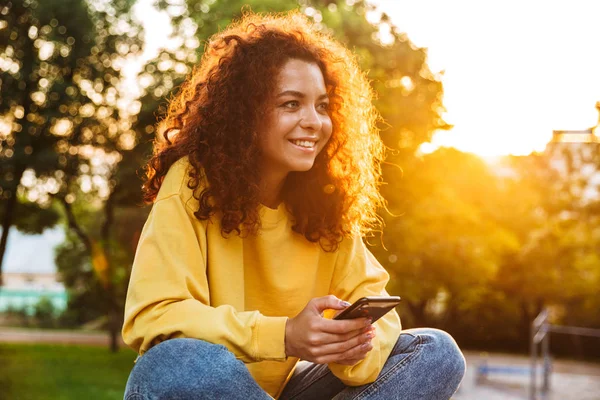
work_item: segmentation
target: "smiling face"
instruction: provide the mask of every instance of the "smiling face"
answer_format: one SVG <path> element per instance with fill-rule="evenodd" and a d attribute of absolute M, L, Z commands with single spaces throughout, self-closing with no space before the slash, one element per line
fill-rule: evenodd
<path fill-rule="evenodd" d="M 290 59 L 283 66 L 278 75 L 274 94 L 267 105 L 267 117 L 260 131 L 261 165 L 263 177 L 267 176 L 271 179 L 284 179 L 290 171 L 306 171 L 312 168 L 316 157 L 325 146 L 331 135 L 332 129 L 332 123 L 328 112 L 329 102 L 322 72 L 316 63 L 309 62 L 296 59 Z"/>

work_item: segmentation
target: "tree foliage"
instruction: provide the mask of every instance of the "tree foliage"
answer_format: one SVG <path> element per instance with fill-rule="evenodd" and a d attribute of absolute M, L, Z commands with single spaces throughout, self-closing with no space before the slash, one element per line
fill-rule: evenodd
<path fill-rule="evenodd" d="M 0 210 L 2 214 L 3 231 L 0 249 L 0 266 L 10 226 L 16 225 L 30 232 L 38 232 L 55 223 L 59 217 L 49 207 L 52 198 L 57 196 L 70 203 L 74 201 L 70 186 L 75 180 L 91 175 L 93 157 L 98 155 L 92 146 L 102 146 L 105 153 L 112 151 L 108 143 L 120 144 L 119 130 L 126 130 L 127 120 L 120 117 L 116 102 L 124 45 L 130 52 L 135 52 L 136 29 L 126 18 L 130 4 L 123 0 L 113 2 L 69 0 L 60 2 L 39 2 L 35 0 L 7 2 L 1 10 L 6 19 L 4 28 L 0 30 L 0 53 L 3 59 L 0 86 L 0 114 L 7 129 L 0 137 L 2 160 L 0 175 L 2 186 Z M 29 179 L 24 179 L 29 172 Z"/>
<path fill-rule="evenodd" d="M 2 137 L 2 192 L 3 234 L 0 255 L 2 257 L 10 227 L 16 225 L 30 231 L 39 231 L 58 220 L 52 209 L 38 211 L 35 206 L 48 207 L 54 199 L 63 206 L 68 225 L 84 245 L 94 267 L 106 266 L 97 276 L 103 281 L 107 293 L 106 310 L 111 316 L 111 330 L 114 349 L 119 328 L 118 310 L 110 266 L 107 249 L 111 221 L 105 222 L 100 234 L 89 230 L 78 222 L 71 208 L 79 196 L 91 203 L 95 202 L 112 211 L 110 197 L 116 184 L 111 177 L 122 157 L 121 153 L 135 146 L 135 133 L 131 127 L 137 113 L 135 102 L 127 103 L 129 94 L 124 86 L 124 76 L 121 72 L 128 58 L 139 56 L 143 45 L 140 38 L 141 27 L 132 20 L 130 11 L 132 2 L 124 0 L 107 1 L 101 0 L 72 0 L 59 2 L 13 1 L 2 8 L 2 14 L 8 18 L 0 33 L 0 50 L 3 58 L 2 69 L 0 115 L 8 129 Z"/>

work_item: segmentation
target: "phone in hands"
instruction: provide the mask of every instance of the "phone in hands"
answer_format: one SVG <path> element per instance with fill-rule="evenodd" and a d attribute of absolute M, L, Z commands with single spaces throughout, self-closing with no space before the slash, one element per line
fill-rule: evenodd
<path fill-rule="evenodd" d="M 373 323 L 390 311 L 400 303 L 401 299 L 399 296 L 367 296 L 359 299 L 335 317 L 336 320 L 351 319 L 365 317 L 371 318 Z"/>

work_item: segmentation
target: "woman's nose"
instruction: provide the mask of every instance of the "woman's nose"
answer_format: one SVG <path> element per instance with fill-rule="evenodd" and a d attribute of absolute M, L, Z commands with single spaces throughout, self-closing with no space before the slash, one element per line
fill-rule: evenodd
<path fill-rule="evenodd" d="M 315 131 L 319 131 L 322 127 L 323 123 L 321 117 L 317 111 L 314 107 L 307 107 L 304 111 L 301 118 L 300 122 L 300 126 L 306 129 L 314 130 Z"/>

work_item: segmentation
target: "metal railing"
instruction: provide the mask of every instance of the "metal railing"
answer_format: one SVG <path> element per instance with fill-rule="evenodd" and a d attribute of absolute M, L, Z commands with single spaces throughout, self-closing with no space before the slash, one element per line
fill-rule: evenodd
<path fill-rule="evenodd" d="M 550 357 L 550 332 L 557 333 L 596 337 L 600 338 L 600 329 L 553 325 L 548 322 L 549 312 L 545 307 L 532 323 L 531 329 L 530 342 L 531 367 L 530 370 L 530 400 L 538 400 L 537 379 L 536 369 L 538 362 L 538 348 L 541 342 L 541 354 L 543 361 L 543 366 L 542 370 L 543 376 L 543 382 L 541 390 L 541 400 L 546 400 L 550 389 L 551 362 Z"/>

